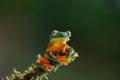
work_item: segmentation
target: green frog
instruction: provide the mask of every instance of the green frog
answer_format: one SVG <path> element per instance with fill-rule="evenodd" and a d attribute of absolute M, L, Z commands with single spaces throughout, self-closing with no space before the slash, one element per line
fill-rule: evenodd
<path fill-rule="evenodd" d="M 77 52 L 76 54 L 74 50 L 72 47 L 68 46 L 67 42 L 70 41 L 71 33 L 70 31 L 62 32 L 61 32 L 57 30 L 53 30 L 51 34 L 50 35 L 50 41 L 45 53 L 45 55 L 43 57 L 41 56 L 38 57 L 37 63 L 43 67 L 46 71 L 48 71 L 55 68 L 58 63 L 63 65 L 67 66 L 68 64 L 69 63 L 75 59 L 75 57 L 78 57 L 79 56 Z M 72 50 L 71 51 L 71 52 L 68 51 Z"/>

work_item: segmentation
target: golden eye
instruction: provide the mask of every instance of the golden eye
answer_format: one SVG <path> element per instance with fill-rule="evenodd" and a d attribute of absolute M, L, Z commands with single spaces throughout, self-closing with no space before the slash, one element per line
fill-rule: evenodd
<path fill-rule="evenodd" d="M 53 30 L 52 33 L 53 36 L 57 35 L 58 30 L 57 32 L 57 30 Z"/>
<path fill-rule="evenodd" d="M 70 38 L 71 36 L 71 32 L 69 31 L 67 31 L 67 33 L 69 36 Z"/>

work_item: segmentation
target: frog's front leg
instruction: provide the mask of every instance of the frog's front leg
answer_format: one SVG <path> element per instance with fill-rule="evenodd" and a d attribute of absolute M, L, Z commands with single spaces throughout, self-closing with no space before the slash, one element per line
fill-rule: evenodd
<path fill-rule="evenodd" d="M 68 51 L 69 46 L 68 45 L 64 45 L 63 48 L 62 46 L 60 50 L 62 51 L 59 51 L 57 56 L 55 57 L 64 65 L 68 65 L 69 60 L 67 51 Z"/>
<path fill-rule="evenodd" d="M 61 47 L 60 48 L 57 52 L 59 53 L 60 52 L 64 54 L 65 53 L 66 53 L 68 47 L 69 49 L 69 46 L 65 44 L 66 45 L 64 45 Z"/>
<path fill-rule="evenodd" d="M 74 49 L 69 46 L 66 46 L 66 47 L 61 50 L 64 50 L 65 48 L 65 53 L 62 52 L 62 51 L 58 53 L 58 55 L 56 57 L 59 61 L 65 65 L 68 65 L 69 62 L 72 62 L 70 61 L 75 59 L 73 58 L 77 56 L 73 56 L 76 54 L 74 50 Z"/>
<path fill-rule="evenodd" d="M 62 49 L 62 53 L 66 53 L 67 45 L 64 45 Z"/>

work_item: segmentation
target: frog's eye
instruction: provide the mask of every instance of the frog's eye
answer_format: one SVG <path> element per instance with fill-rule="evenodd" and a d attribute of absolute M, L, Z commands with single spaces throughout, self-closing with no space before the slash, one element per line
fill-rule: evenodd
<path fill-rule="evenodd" d="M 71 32 L 69 31 L 67 31 L 67 33 L 69 36 L 70 38 L 71 36 Z"/>
<path fill-rule="evenodd" d="M 57 32 L 57 30 L 53 30 L 52 33 L 53 36 L 57 35 L 58 30 Z"/>

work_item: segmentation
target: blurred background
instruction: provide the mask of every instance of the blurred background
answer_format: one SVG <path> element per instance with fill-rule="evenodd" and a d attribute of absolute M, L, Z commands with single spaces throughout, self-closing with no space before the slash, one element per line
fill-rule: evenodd
<path fill-rule="evenodd" d="M 65 31 L 69 30 L 72 32 L 71 41 L 67 43 L 71 46 L 79 53 L 80 57 L 76 59 L 73 63 L 66 67 L 60 67 L 58 71 L 55 73 L 51 73 L 49 76 L 49 80 L 105 80 L 120 80 L 119 70 L 120 66 L 120 58 L 119 60 L 120 54 L 120 18 L 120 0 L 0 0 L 0 78 L 3 77 L 10 75 L 12 72 L 12 70 L 15 66 L 17 70 L 22 72 L 26 69 L 33 63 L 36 63 L 36 55 L 40 53 L 43 54 L 49 42 L 49 35 L 53 29 L 56 29 L 60 31 Z"/>

